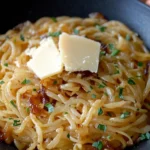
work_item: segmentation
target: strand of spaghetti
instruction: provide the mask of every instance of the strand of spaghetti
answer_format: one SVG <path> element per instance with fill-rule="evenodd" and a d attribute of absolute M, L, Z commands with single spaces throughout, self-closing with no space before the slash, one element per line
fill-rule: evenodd
<path fill-rule="evenodd" d="M 58 101 L 58 102 L 62 102 L 61 101 L 58 95 L 48 90 L 46 92 L 47 96 L 48 96 Z"/>
<path fill-rule="evenodd" d="M 59 99 L 60 97 L 61 102 L 65 104 L 67 101 L 67 97 L 61 94 L 58 94 Z"/>
<path fill-rule="evenodd" d="M 114 127 L 110 127 L 110 126 L 106 129 L 111 132 L 115 132 L 120 134 L 123 135 L 128 138 L 129 141 L 128 141 L 130 145 L 133 145 L 133 142 L 130 136 L 124 132 L 120 131 L 120 129 L 115 129 Z"/>
<path fill-rule="evenodd" d="M 73 150 L 82 150 L 83 148 L 82 144 L 77 143 L 73 146 Z"/>
<path fill-rule="evenodd" d="M 63 128 L 59 128 L 55 131 L 58 133 L 52 141 L 48 144 L 47 144 L 46 148 L 48 149 L 52 149 L 56 147 L 59 142 L 61 137 L 63 133 Z"/>
<path fill-rule="evenodd" d="M 124 106 L 130 103 L 125 101 L 120 101 L 118 102 L 114 102 L 106 104 L 104 104 L 104 107 L 109 108 L 114 108 L 112 109 L 116 108 L 119 108 Z"/>
<path fill-rule="evenodd" d="M 75 123 L 69 114 L 66 114 L 64 117 L 67 119 L 70 125 L 70 127 L 72 130 L 76 129 L 76 124 Z"/>
<path fill-rule="evenodd" d="M 150 70 L 149 68 L 148 80 L 145 88 L 143 94 L 143 100 L 147 97 L 150 91 Z"/>
<path fill-rule="evenodd" d="M 22 122 L 20 127 L 16 130 L 15 129 L 15 134 L 20 134 L 24 131 L 22 130 L 25 130 L 25 127 L 29 125 L 27 124 L 31 124 L 31 120 L 29 116 L 27 116 Z"/>
<path fill-rule="evenodd" d="M 138 118 L 135 122 L 131 123 L 128 125 L 124 127 L 120 128 L 120 130 L 125 131 L 134 126 L 137 126 L 141 123 L 145 121 L 146 121 L 147 116 L 144 114 Z"/>
<path fill-rule="evenodd" d="M 7 95 L 6 90 L 7 92 L 6 88 L 7 90 L 7 84 L 6 86 L 7 82 L 6 84 L 2 85 L 2 99 L 5 104 L 5 106 L 7 109 L 8 110 L 12 110 L 14 114 L 15 113 L 19 118 L 21 117 L 18 110 L 11 104 L 9 99 L 6 98 Z"/>
<path fill-rule="evenodd" d="M 29 86 L 25 86 L 21 88 L 17 91 L 16 100 L 16 104 L 19 112 L 23 119 L 24 118 L 26 117 L 26 113 L 27 113 L 25 109 L 22 105 L 21 102 L 21 98 L 22 94 L 26 93 L 26 91 L 30 90 L 28 91 L 33 91 L 31 90 L 35 87 L 31 85 L 27 85 Z"/>
<path fill-rule="evenodd" d="M 89 122 L 93 119 L 92 118 L 96 113 L 99 107 L 101 107 L 102 103 L 102 100 L 96 100 L 92 105 L 87 114 L 87 116 L 83 123 L 81 124 L 84 126 L 88 126 Z"/>
<path fill-rule="evenodd" d="M 86 91 L 92 90 L 90 88 L 90 84 L 86 81 L 81 79 L 73 78 L 71 79 L 67 82 L 72 82 L 77 83 L 83 86 L 83 88 L 84 86 Z"/>
<path fill-rule="evenodd" d="M 37 141 L 37 143 L 38 141 L 37 146 L 39 150 L 44 150 L 43 143 L 43 135 L 41 127 L 39 126 L 39 122 L 35 116 L 35 114 L 34 116 L 31 112 L 30 115 L 30 117 L 32 121 L 35 125 L 35 128 L 38 136 Z"/>

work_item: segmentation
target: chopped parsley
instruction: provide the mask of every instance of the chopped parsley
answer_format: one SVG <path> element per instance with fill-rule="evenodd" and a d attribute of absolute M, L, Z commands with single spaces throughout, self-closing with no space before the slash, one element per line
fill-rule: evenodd
<path fill-rule="evenodd" d="M 53 22 L 57 22 L 57 21 L 56 17 L 51 17 L 51 19 Z"/>
<path fill-rule="evenodd" d="M 23 41 L 25 41 L 24 35 L 22 34 L 20 34 L 20 39 Z"/>
<path fill-rule="evenodd" d="M 96 95 L 94 94 L 93 93 L 91 97 L 94 99 L 96 98 Z"/>
<path fill-rule="evenodd" d="M 68 138 L 70 139 L 70 134 L 68 132 L 67 137 Z"/>
<path fill-rule="evenodd" d="M 90 86 L 90 89 L 93 90 L 93 88 L 94 87 Z"/>
<path fill-rule="evenodd" d="M 114 45 L 113 44 L 109 44 L 108 46 L 110 50 L 113 50 L 114 49 Z"/>
<path fill-rule="evenodd" d="M 108 46 L 109 48 L 112 52 L 111 51 L 111 56 L 115 56 L 119 54 L 120 52 L 120 50 L 116 49 L 113 44 L 109 44 Z"/>
<path fill-rule="evenodd" d="M 121 72 L 117 69 L 114 73 L 115 74 L 119 74 Z"/>
<path fill-rule="evenodd" d="M 111 135 L 108 135 L 107 138 L 109 141 L 111 137 Z"/>
<path fill-rule="evenodd" d="M 0 84 L 4 84 L 5 83 L 2 79 L 0 82 Z"/>
<path fill-rule="evenodd" d="M 37 91 L 36 88 L 33 88 L 33 91 Z"/>
<path fill-rule="evenodd" d="M 30 107 L 26 108 L 27 113 L 31 112 L 30 111 Z"/>
<path fill-rule="evenodd" d="M 79 34 L 79 30 L 75 29 L 73 30 L 74 34 L 78 35 Z"/>
<path fill-rule="evenodd" d="M 13 125 L 13 126 L 17 126 L 21 125 L 20 120 L 14 120 Z"/>
<path fill-rule="evenodd" d="M 125 118 L 129 117 L 130 113 L 131 112 L 124 112 L 124 113 L 120 115 L 121 120 L 122 119 L 126 119 Z"/>
<path fill-rule="evenodd" d="M 102 56 L 106 55 L 106 52 L 105 51 L 101 51 L 100 54 L 100 56 Z"/>
<path fill-rule="evenodd" d="M 48 34 L 50 35 L 48 36 L 57 37 L 61 34 L 61 31 L 57 31 L 59 32 L 54 32 Z"/>
<path fill-rule="evenodd" d="M 103 148 L 103 143 L 100 141 L 96 141 L 98 142 L 94 142 L 92 145 L 93 147 L 99 150 L 102 150 Z"/>
<path fill-rule="evenodd" d="M 144 134 L 142 134 L 140 135 L 140 139 L 141 141 L 145 140 L 149 140 L 150 138 L 150 133 L 148 132 Z"/>
<path fill-rule="evenodd" d="M 16 108 L 17 107 L 13 99 L 12 101 L 11 99 L 10 103 Z"/>
<path fill-rule="evenodd" d="M 64 112 L 64 114 L 68 114 L 68 112 Z"/>
<path fill-rule="evenodd" d="M 106 131 L 107 127 L 106 125 L 99 124 L 97 128 L 105 132 Z"/>
<path fill-rule="evenodd" d="M 99 31 L 104 32 L 105 32 L 106 28 L 105 26 L 97 25 L 96 26 L 96 27 Z"/>
<path fill-rule="evenodd" d="M 129 78 L 128 80 L 128 84 L 133 85 L 135 85 L 136 84 L 132 78 Z"/>
<path fill-rule="evenodd" d="M 25 79 L 20 83 L 23 84 L 29 84 L 31 81 L 27 79 Z"/>
<path fill-rule="evenodd" d="M 115 56 L 119 54 L 120 52 L 120 50 L 114 49 L 111 54 L 111 56 Z"/>
<path fill-rule="evenodd" d="M 126 35 L 126 40 L 129 41 L 130 41 L 131 38 L 129 34 Z"/>
<path fill-rule="evenodd" d="M 8 67 L 8 63 L 4 63 L 4 66 Z"/>
<path fill-rule="evenodd" d="M 138 62 L 138 66 L 141 67 L 143 66 L 143 63 L 142 62 Z"/>
<path fill-rule="evenodd" d="M 119 89 L 119 98 L 122 99 L 123 99 L 123 88 L 121 86 Z"/>
<path fill-rule="evenodd" d="M 56 85 L 57 84 L 57 80 L 54 80 L 53 84 Z"/>
<path fill-rule="evenodd" d="M 48 110 L 48 112 L 53 112 L 54 111 L 54 107 L 49 103 L 47 103 L 44 105 Z"/>
<path fill-rule="evenodd" d="M 108 93 L 106 92 L 103 93 L 107 96 L 108 96 Z"/>
<path fill-rule="evenodd" d="M 98 88 L 102 88 L 106 87 L 106 84 L 104 82 L 101 84 L 99 84 Z"/>
<path fill-rule="evenodd" d="M 102 108 L 99 108 L 98 111 L 98 115 L 102 115 L 103 113 L 103 112 Z"/>

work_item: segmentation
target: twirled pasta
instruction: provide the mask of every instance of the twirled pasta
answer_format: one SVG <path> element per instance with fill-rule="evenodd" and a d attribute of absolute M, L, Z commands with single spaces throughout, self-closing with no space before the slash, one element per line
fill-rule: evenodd
<path fill-rule="evenodd" d="M 116 149 L 123 149 L 127 146 L 132 145 L 139 140 L 140 135 L 150 131 L 150 126 L 147 121 L 148 112 L 150 108 L 150 80 L 149 65 L 150 55 L 137 34 L 133 32 L 120 22 L 116 21 L 108 21 L 101 15 L 98 14 L 94 15 L 90 15 L 90 18 L 68 17 L 66 16 L 54 18 L 42 18 L 35 22 L 34 24 L 28 21 L 7 32 L 6 34 L 0 36 L 0 58 L 1 62 L 0 83 L 0 139 L 9 144 L 13 141 L 19 150 L 27 149 L 28 150 L 33 150 L 36 148 L 40 150 L 52 149 L 61 150 L 83 150 L 94 149 L 93 143 L 101 141 L 104 148 L 109 150 Z M 30 58 L 25 53 L 26 48 L 38 47 L 41 39 L 49 37 L 49 33 L 58 32 L 65 32 L 69 34 L 74 34 L 75 28 L 79 35 L 101 42 L 101 53 L 98 74 L 94 74 L 87 71 L 83 72 L 74 72 L 70 73 L 65 71 L 54 76 L 41 80 L 25 65 Z M 46 103 L 51 104 L 53 111 L 48 112 L 45 106 Z M 112 57 L 111 47 L 120 52 Z M 53 38 L 58 47 L 59 36 Z"/>

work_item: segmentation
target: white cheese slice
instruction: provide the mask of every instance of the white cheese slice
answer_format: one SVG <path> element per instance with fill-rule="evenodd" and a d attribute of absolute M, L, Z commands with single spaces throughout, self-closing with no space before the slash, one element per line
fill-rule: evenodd
<path fill-rule="evenodd" d="M 38 48 L 34 47 L 32 48 L 28 48 L 25 50 L 25 54 L 31 57 L 33 57 L 36 52 L 37 52 Z"/>
<path fill-rule="evenodd" d="M 97 73 L 98 69 L 99 61 L 100 47 L 100 43 L 83 37 L 75 35 L 71 35 L 64 33 L 63 32 L 60 36 L 59 41 L 59 48 L 62 60 L 64 64 L 65 68 L 65 70 L 70 72 L 77 71 L 83 71 L 88 70 L 91 72 Z"/>
<path fill-rule="evenodd" d="M 42 41 L 40 46 L 36 49 L 36 53 L 35 50 L 35 48 L 31 54 L 31 55 L 33 58 L 28 61 L 30 62 L 27 62 L 27 66 L 41 79 L 52 76 L 61 72 L 62 72 L 63 68 L 63 64 L 61 59 L 60 54 L 52 38 L 47 38 Z"/>

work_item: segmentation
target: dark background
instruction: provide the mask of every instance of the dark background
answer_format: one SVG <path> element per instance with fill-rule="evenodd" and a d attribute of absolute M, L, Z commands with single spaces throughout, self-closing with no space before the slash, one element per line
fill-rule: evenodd
<path fill-rule="evenodd" d="M 2 0 L 4 1 L 0 1 L 0 32 L 1 34 L 6 32 L 7 30 L 12 28 L 18 24 L 23 22 L 27 20 L 29 20 L 33 22 L 40 18 L 40 17 L 49 16 L 58 16 L 63 15 L 76 16 L 87 17 L 89 13 L 94 12 L 99 12 L 103 14 L 108 19 L 118 20 L 121 21 L 127 25 L 133 30 L 138 33 L 139 33 L 140 36 L 144 41 L 147 47 L 150 49 L 150 7 L 142 3 L 138 0 L 21 0 Z M 150 150 L 150 141 L 146 141 L 139 146 L 135 148 L 131 149 L 138 150 Z M 0 145 L 0 150 L 13 150 L 13 148 L 2 143 Z"/>

